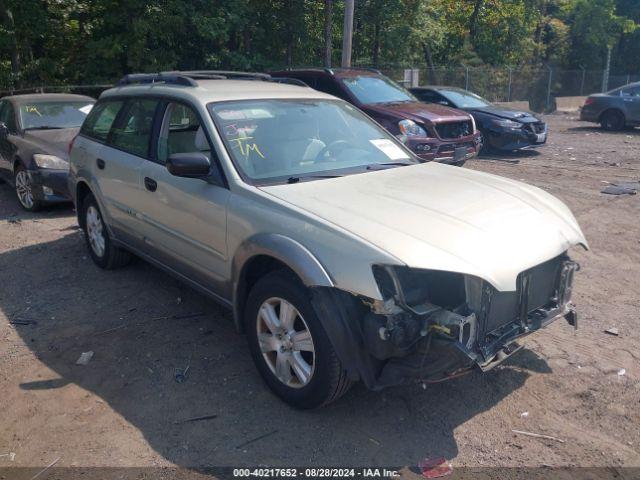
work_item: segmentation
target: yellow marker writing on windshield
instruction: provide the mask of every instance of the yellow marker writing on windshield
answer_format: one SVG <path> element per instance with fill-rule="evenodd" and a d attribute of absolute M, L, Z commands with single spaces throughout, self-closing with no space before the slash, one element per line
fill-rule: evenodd
<path fill-rule="evenodd" d="M 41 114 L 36 106 L 26 106 L 25 110 L 26 110 L 27 113 L 32 113 L 42 117 L 42 114 Z"/>
<path fill-rule="evenodd" d="M 252 151 L 258 154 L 261 158 L 265 158 L 261 151 L 260 152 L 259 146 L 255 143 L 248 143 L 248 139 L 249 140 L 253 139 L 253 137 L 241 137 L 230 140 L 235 142 L 240 150 L 240 153 L 247 158 Z"/>

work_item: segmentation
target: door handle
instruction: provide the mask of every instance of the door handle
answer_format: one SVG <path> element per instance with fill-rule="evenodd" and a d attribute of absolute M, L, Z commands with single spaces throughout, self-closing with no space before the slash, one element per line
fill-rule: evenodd
<path fill-rule="evenodd" d="M 144 177 L 144 184 L 146 189 L 152 192 L 155 192 L 157 188 L 157 182 L 154 180 L 148 177 Z"/>
<path fill-rule="evenodd" d="M 106 164 L 104 160 L 100 158 L 99 157 L 96 161 L 96 162 L 98 169 L 102 170 L 104 169 Z"/>

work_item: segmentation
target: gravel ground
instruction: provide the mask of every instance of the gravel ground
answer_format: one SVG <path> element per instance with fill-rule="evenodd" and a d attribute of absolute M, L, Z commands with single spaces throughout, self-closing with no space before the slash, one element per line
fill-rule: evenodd
<path fill-rule="evenodd" d="M 0 185 L 0 425 L 0 455 L 13 451 L 16 457 L 0 456 L 0 466 L 46 466 L 59 457 L 56 466 L 185 467 L 257 465 L 387 465 L 411 467 L 426 456 L 445 456 L 455 466 L 577 466 L 640 467 L 640 361 L 638 321 L 640 305 L 640 196 L 609 196 L 599 193 L 607 181 L 640 179 L 640 130 L 609 134 L 577 121 L 570 115 L 549 115 L 551 136 L 547 146 L 533 153 L 473 160 L 466 167 L 526 181 L 557 195 L 571 207 L 591 244 L 589 253 L 577 248 L 572 255 L 582 266 L 573 295 L 581 317 L 577 333 L 562 320 L 526 339 L 524 350 L 488 374 L 476 373 L 423 389 L 419 384 L 375 393 L 356 385 L 343 399 L 325 409 L 309 412 L 293 411 L 268 392 L 253 366 L 243 337 L 235 333 L 229 313 L 141 260 L 119 271 L 102 272 L 91 263 L 70 207 L 56 207 L 35 215 L 22 212 L 7 185 Z M 564 442 L 513 434 L 512 428 L 552 436 Z M 96 354 L 87 366 L 74 365 L 77 357 L 88 350 Z M 190 367 L 184 383 L 174 381 L 175 370 Z M 209 414 L 217 417 L 189 423 L 183 420 Z M 610 326 L 619 329 L 619 337 L 604 333 Z M 28 325 L 9 324 L 16 320 L 35 322 Z"/>

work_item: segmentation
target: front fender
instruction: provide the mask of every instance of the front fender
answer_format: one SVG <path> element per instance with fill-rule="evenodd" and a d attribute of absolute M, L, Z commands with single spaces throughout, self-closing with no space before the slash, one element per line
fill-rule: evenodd
<path fill-rule="evenodd" d="M 243 291 L 245 268 L 254 257 L 265 256 L 271 257 L 286 265 L 297 274 L 306 287 L 334 287 L 334 282 L 325 268 L 311 252 L 303 245 L 287 236 L 275 233 L 261 233 L 253 236 L 244 241 L 237 249 L 232 262 L 232 278 L 234 321 L 238 330 L 242 331 L 242 308 L 247 292 Z"/>

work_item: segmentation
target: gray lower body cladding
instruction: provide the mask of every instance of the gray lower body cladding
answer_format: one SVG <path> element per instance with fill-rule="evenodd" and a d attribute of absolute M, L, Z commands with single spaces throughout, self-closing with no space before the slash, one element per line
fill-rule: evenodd
<path fill-rule="evenodd" d="M 393 316 L 392 322 L 395 327 L 390 334 L 385 330 L 390 316 L 375 314 L 358 297 L 334 288 L 312 288 L 312 302 L 319 315 L 336 351 L 351 379 L 360 379 L 368 388 L 376 390 L 413 381 L 435 382 L 447 379 L 474 368 L 489 370 L 519 350 L 516 340 L 537 330 L 562 317 L 575 327 L 577 319 L 570 301 L 573 274 L 579 267 L 564 254 L 520 274 L 517 292 L 498 292 L 485 282 L 468 302 L 453 311 L 433 306 L 413 312 L 402 312 Z"/>

